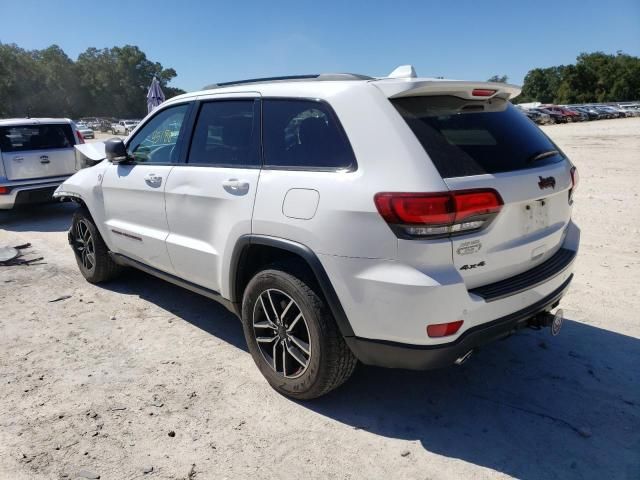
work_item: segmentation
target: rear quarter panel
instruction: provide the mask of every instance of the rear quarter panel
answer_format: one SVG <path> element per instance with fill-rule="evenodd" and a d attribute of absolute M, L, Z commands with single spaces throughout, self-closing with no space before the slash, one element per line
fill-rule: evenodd
<path fill-rule="evenodd" d="M 357 161 L 357 169 L 353 171 L 315 171 L 263 169 L 260 176 L 254 211 L 252 227 L 253 233 L 287 238 L 303 244 L 320 254 L 353 257 L 394 259 L 397 255 L 398 239 L 378 213 L 373 200 L 375 194 L 384 191 L 399 191 L 418 192 L 447 190 L 446 185 L 429 160 L 416 138 L 385 96 L 374 86 L 366 83 L 350 87 L 335 88 L 323 98 L 331 105 L 340 121 L 352 147 Z M 288 218 L 283 211 L 284 200 L 290 189 L 314 189 L 320 194 L 316 214 L 310 219 Z M 307 95 L 302 91 L 296 95 L 313 99 L 312 91 Z M 269 91 L 262 91 L 263 97 L 269 97 Z"/>

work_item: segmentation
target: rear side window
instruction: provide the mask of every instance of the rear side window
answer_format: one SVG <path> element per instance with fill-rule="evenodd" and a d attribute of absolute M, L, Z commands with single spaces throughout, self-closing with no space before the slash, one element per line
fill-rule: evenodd
<path fill-rule="evenodd" d="M 73 133 L 70 124 L 43 124 L 37 125 L 0 127 L 0 150 L 4 152 L 12 152 L 36 150 L 48 150 L 70 148 L 75 144 Z"/>
<path fill-rule="evenodd" d="M 392 103 L 416 136 L 443 178 L 490 174 L 532 168 L 562 161 L 564 158 L 556 145 L 523 114 L 507 101 L 498 99 L 480 101 L 463 99 L 451 96 L 423 96 L 392 99 Z"/>
<path fill-rule="evenodd" d="M 258 103 L 252 99 L 246 100 L 225 100 L 209 102 L 202 104 L 195 127 L 188 159 L 188 164 L 204 164 L 223 167 L 255 167 L 260 165 L 259 150 Z"/>
<path fill-rule="evenodd" d="M 344 132 L 331 108 L 324 102 L 308 100 L 280 99 L 264 99 L 263 104 L 263 139 L 264 161 L 266 167 L 311 170 L 355 169 L 356 161 L 353 152 Z"/>

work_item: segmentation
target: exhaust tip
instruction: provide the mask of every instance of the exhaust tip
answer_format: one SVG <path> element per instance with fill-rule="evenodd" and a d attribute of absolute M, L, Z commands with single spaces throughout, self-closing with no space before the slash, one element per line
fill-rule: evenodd
<path fill-rule="evenodd" d="M 461 365 L 467 361 L 471 356 L 473 354 L 473 350 L 474 349 L 470 350 L 466 353 L 454 361 L 455 365 Z"/>

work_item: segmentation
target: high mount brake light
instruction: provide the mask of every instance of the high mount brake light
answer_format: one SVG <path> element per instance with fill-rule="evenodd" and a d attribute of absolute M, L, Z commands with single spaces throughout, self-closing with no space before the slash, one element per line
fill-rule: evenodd
<path fill-rule="evenodd" d="M 472 95 L 474 96 L 489 97 L 493 95 L 497 92 L 497 90 L 489 89 L 473 89 L 472 91 Z"/>
<path fill-rule="evenodd" d="M 411 238 L 443 237 L 463 234 L 479 230 L 486 227 L 500 211 L 503 204 L 501 197 L 494 189 L 477 189 L 471 190 L 446 192 L 442 193 L 399 193 L 387 192 L 375 194 L 374 201 L 379 213 L 400 238 Z"/>

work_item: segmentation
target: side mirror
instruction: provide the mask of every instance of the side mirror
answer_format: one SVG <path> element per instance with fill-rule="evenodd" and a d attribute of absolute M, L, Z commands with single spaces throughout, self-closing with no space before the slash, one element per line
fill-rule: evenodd
<path fill-rule="evenodd" d="M 130 161 L 131 159 L 122 140 L 118 138 L 113 138 L 105 141 L 105 154 L 108 161 L 115 164 L 126 163 Z"/>

